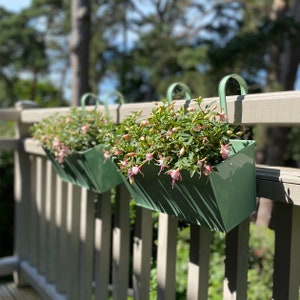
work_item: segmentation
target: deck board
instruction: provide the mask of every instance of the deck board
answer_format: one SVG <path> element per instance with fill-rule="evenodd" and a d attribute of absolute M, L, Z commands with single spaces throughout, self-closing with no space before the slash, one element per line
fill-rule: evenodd
<path fill-rule="evenodd" d="M 35 290 L 30 287 L 28 287 L 18 288 L 15 283 L 11 282 L 3 284 L 0 284 L 0 300 L 42 300 L 42 297 L 38 295 L 38 294 Z"/>

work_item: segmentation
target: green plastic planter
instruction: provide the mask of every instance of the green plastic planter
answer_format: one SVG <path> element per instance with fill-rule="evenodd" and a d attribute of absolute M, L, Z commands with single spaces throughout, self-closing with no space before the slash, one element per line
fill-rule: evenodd
<path fill-rule="evenodd" d="M 101 145 L 100 145 L 85 151 L 67 156 L 64 160 L 63 164 L 59 164 L 56 160 L 53 154 L 46 149 L 44 149 L 48 157 L 51 161 L 56 171 L 61 179 L 66 182 L 69 182 L 75 185 L 89 189 L 97 193 L 102 193 L 114 187 L 122 182 L 122 179 L 116 165 L 109 159 L 105 160 Z"/>
<path fill-rule="evenodd" d="M 48 149 L 44 148 L 45 153 L 51 161 L 54 168 L 59 176 L 63 181 L 71 183 L 78 186 L 83 187 L 98 193 L 102 193 L 107 191 L 123 182 L 116 165 L 109 159 L 105 160 L 101 144 L 85 151 L 80 151 L 64 158 L 64 162 L 60 165 L 52 154 Z M 82 112 L 85 113 L 86 110 L 85 105 L 86 100 L 90 97 L 96 100 L 96 107 L 98 106 L 98 102 L 104 105 L 105 114 L 109 119 L 110 117 L 108 106 L 108 99 L 106 99 L 101 103 L 97 97 L 97 96 L 91 93 L 87 93 L 82 96 L 81 101 Z M 122 94 L 116 91 L 106 96 L 107 97 L 116 94 L 121 105 L 124 103 L 124 98 Z"/>
<path fill-rule="evenodd" d="M 137 205 L 156 211 L 172 215 L 188 222 L 202 225 L 214 230 L 224 232 L 228 232 L 251 214 L 256 208 L 255 166 L 254 161 L 254 141 L 231 140 L 233 150 L 230 157 L 216 166 L 216 170 L 211 173 L 209 177 L 196 175 L 191 178 L 188 172 L 180 172 L 184 178 L 182 182 L 176 182 L 173 189 L 172 189 L 170 176 L 161 174 L 158 177 L 159 167 L 153 165 L 143 166 L 144 177 L 140 174 L 135 177 L 135 184 L 130 184 L 127 179 L 123 178 L 125 183 Z"/>
<path fill-rule="evenodd" d="M 214 171 L 207 177 L 203 175 L 200 179 L 198 173 L 191 178 L 187 171 L 180 171 L 184 181 L 177 181 L 172 189 L 170 176 L 164 174 L 158 175 L 159 171 L 159 167 L 152 165 L 143 166 L 143 175 L 139 174 L 135 176 L 135 182 L 131 185 L 125 177 L 123 179 L 136 203 L 140 206 L 156 211 L 175 216 L 187 222 L 205 226 L 215 231 L 227 232 L 234 228 L 256 210 L 256 185 L 255 162 L 255 141 L 231 140 L 231 150 L 230 157 L 214 167 Z M 219 83 L 220 110 L 227 115 L 226 90 L 227 81 L 231 78 L 235 79 L 239 84 L 242 96 L 247 94 L 247 83 L 237 74 L 232 74 L 224 77 Z M 179 85 L 184 89 L 186 98 L 190 98 L 189 90 L 183 83 L 177 83 L 169 87 L 167 95 L 167 99 L 172 99 L 173 91 L 175 85 Z"/>

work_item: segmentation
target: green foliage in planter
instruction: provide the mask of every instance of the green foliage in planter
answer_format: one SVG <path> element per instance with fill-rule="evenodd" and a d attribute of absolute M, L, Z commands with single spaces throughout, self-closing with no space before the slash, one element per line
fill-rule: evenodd
<path fill-rule="evenodd" d="M 147 118 L 142 118 L 142 112 L 134 112 L 122 121 L 116 128 L 116 133 L 111 135 L 111 139 L 105 147 L 107 154 L 113 156 L 123 174 L 133 183 L 135 175 L 142 173 L 142 167 L 147 164 L 152 164 L 157 165 L 158 175 L 162 172 L 170 176 L 172 185 L 177 181 L 183 180 L 180 170 L 187 170 L 192 177 L 195 173 L 207 176 L 213 169 L 213 167 L 228 157 L 230 150 L 230 146 L 229 139 L 238 138 L 241 132 L 236 132 L 230 127 L 226 121 L 226 115 L 215 111 L 216 106 L 204 106 L 200 97 L 191 106 L 175 108 L 175 102 L 159 104 L 152 110 L 151 115 Z"/>
<path fill-rule="evenodd" d="M 87 150 L 97 145 L 104 143 L 108 133 L 112 131 L 114 124 L 103 113 L 96 109 L 90 110 L 84 110 L 80 108 L 71 108 L 69 112 L 63 115 L 55 114 L 43 119 L 40 123 L 35 124 L 31 129 L 34 139 L 39 141 L 41 145 L 55 155 L 58 162 L 62 163 L 65 157 L 74 153 Z"/>

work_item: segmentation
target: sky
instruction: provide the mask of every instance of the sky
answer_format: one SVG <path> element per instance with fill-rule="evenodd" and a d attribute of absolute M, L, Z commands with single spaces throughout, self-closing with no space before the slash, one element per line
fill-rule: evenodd
<path fill-rule="evenodd" d="M 19 11 L 31 5 L 31 0 L 0 0 L 0 6 L 1 6 L 10 11 L 18 12 Z"/>
<path fill-rule="evenodd" d="M 32 0 L 0 0 L 0 8 L 1 6 L 10 11 L 17 12 L 31 5 Z M 294 87 L 296 90 L 300 90 L 300 68 L 298 68 L 298 70 L 297 79 Z M 108 92 L 109 92 L 114 88 L 108 85 L 109 87 L 107 91 Z"/>

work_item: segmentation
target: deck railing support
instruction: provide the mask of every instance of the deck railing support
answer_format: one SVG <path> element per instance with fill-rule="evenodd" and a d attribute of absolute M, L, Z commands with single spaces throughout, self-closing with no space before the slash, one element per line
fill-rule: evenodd
<path fill-rule="evenodd" d="M 225 274 L 225 278 L 223 288 L 223 300 L 240 300 L 247 299 L 247 284 L 248 262 L 248 258 L 249 254 L 248 250 L 249 234 L 249 217 L 240 224 L 232 230 L 226 235 L 226 245 Z"/>
<path fill-rule="evenodd" d="M 300 207 L 284 203 L 276 202 L 275 205 L 274 221 L 275 231 L 275 250 L 274 263 L 273 286 L 273 299 L 276 300 L 286 299 L 293 300 L 299 300 L 300 269 L 300 262 L 299 258 L 300 250 L 300 237 L 299 233 L 300 227 Z"/>
<path fill-rule="evenodd" d="M 14 153 L 14 188 L 15 210 L 15 238 L 14 242 L 15 248 L 15 253 L 19 260 L 28 258 L 29 254 L 29 244 L 30 228 L 28 220 L 30 220 L 30 205 L 29 205 L 31 194 L 31 184 L 30 180 L 31 168 L 30 157 L 24 150 L 21 143 L 23 139 L 29 136 L 28 128 L 28 124 L 24 124 L 19 116 L 19 118 L 16 125 L 15 136 L 19 141 L 19 147 Z M 34 102 L 25 101 L 23 102 L 17 102 L 15 106 L 16 110 L 20 112 L 20 115 L 23 109 L 37 107 Z M 26 285 L 27 282 L 20 272 L 16 271 L 14 274 L 14 280 L 19 286 Z"/>
<path fill-rule="evenodd" d="M 157 244 L 153 244 L 153 212 L 140 208 L 136 209 L 135 230 L 131 224 L 130 195 L 124 185 L 98 196 L 99 200 L 95 204 L 92 194 L 84 189 L 61 181 L 52 168 L 43 151 L 29 136 L 28 127 L 54 112 L 66 113 L 70 108 L 31 109 L 34 105 L 30 102 L 19 102 L 14 109 L 0 109 L 0 120 L 17 122 L 16 129 L 16 137 L 12 139 L 0 138 L 0 150 L 15 150 L 15 256 L 0 259 L 0 275 L 6 275 L 15 271 L 16 282 L 20 285 L 31 284 L 46 300 L 85 300 L 93 297 L 97 300 L 107 300 L 111 291 L 113 299 L 126 300 L 129 292 L 136 300 L 148 300 L 153 278 L 150 273 L 152 267 L 156 265 L 157 277 L 156 291 L 158 300 L 176 299 L 176 259 L 178 228 L 178 219 L 164 214 L 159 214 Z M 275 249 L 273 283 L 273 300 L 285 299 L 298 300 L 300 280 L 300 175 L 299 168 L 290 168 L 263 166 L 256 165 L 257 197 L 270 198 L 275 207 L 271 225 L 275 232 Z M 300 108 L 299 103 L 300 91 L 283 92 L 246 95 L 242 102 L 234 96 L 228 97 L 229 122 L 239 121 L 243 124 L 265 124 L 291 126 L 300 126 Z M 247 282 L 248 260 L 249 221 L 248 218 L 226 236 L 225 280 L 223 284 L 223 300 L 246 299 L 249 288 Z M 190 239 L 190 256 L 188 261 L 187 288 L 186 299 L 191 300 L 207 300 L 209 292 L 209 263 L 211 239 L 212 235 L 210 230 L 191 224 Z M 119 122 L 129 113 L 142 109 L 147 116 L 153 107 L 152 103 L 133 103 L 120 106 L 112 104 L 109 108 L 114 121 Z M 217 98 L 203 99 L 205 105 L 211 103 Z M 157 261 L 152 255 L 157 246 Z M 185 102 L 176 101 L 176 108 Z M 218 263 L 223 268 L 223 260 Z M 271 104 L 273 110 L 268 110 Z"/>

